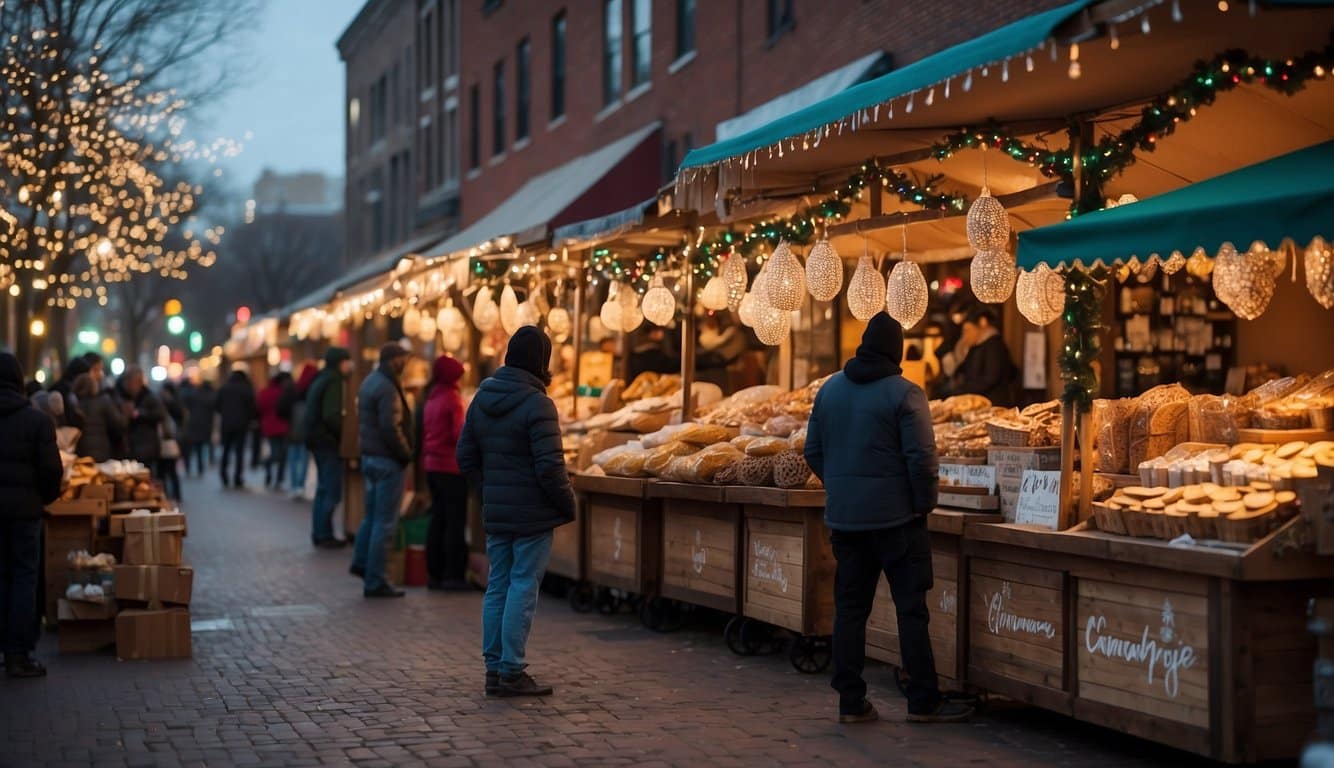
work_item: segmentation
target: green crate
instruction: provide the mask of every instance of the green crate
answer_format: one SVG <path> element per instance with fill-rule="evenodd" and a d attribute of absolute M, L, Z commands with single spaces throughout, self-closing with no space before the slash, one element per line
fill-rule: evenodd
<path fill-rule="evenodd" d="M 394 549 L 401 550 L 413 545 L 426 545 L 430 521 L 430 515 L 425 516 L 400 519 L 394 542 Z"/>

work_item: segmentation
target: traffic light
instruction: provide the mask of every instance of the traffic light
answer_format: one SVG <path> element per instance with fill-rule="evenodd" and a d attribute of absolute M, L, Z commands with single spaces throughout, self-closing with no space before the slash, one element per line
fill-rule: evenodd
<path fill-rule="evenodd" d="M 197 354 L 201 352 L 203 348 L 203 340 L 202 333 L 198 331 L 192 331 L 189 336 L 189 348 L 191 352 Z"/>
<path fill-rule="evenodd" d="M 179 315 L 174 315 L 168 318 L 166 325 L 168 332 L 174 335 L 180 335 L 185 331 L 186 325 L 184 318 Z"/>
<path fill-rule="evenodd" d="M 180 300 L 176 299 L 168 299 L 164 305 L 164 314 L 169 317 L 180 315 L 182 311 L 182 304 Z"/>

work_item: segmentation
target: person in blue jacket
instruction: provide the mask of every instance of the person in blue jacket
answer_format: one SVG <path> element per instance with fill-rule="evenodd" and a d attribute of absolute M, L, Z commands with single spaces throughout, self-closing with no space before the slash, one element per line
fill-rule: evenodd
<path fill-rule="evenodd" d="M 549 369 L 552 346 L 547 334 L 532 325 L 520 328 L 509 341 L 504 365 L 482 382 L 467 411 L 457 451 L 458 468 L 481 490 L 490 571 L 483 606 L 483 653 L 486 664 L 486 694 L 496 696 L 550 696 L 552 687 L 538 684 L 526 671 L 525 650 L 538 598 L 538 590 L 551 553 L 554 529 L 575 519 L 575 499 L 565 465 L 557 409 L 545 391 L 552 378 Z"/>
<path fill-rule="evenodd" d="M 823 481 L 826 491 L 825 524 L 831 531 L 832 550 L 836 560 L 832 687 L 840 694 L 839 721 L 845 724 L 877 720 L 863 677 L 866 627 L 882 572 L 888 578 L 898 621 L 901 656 L 906 673 L 909 722 L 946 722 L 967 719 L 973 709 L 944 699 L 940 693 L 928 631 L 929 616 L 926 597 L 933 584 L 930 537 L 925 520 L 938 500 L 938 464 L 929 405 L 923 390 L 902 376 L 903 330 L 899 323 L 883 312 L 872 317 L 854 357 L 819 389 L 809 421 L 804 456 L 815 474 Z"/>

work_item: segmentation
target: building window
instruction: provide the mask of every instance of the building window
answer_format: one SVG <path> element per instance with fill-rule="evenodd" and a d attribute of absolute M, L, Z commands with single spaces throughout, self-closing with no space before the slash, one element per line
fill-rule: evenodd
<path fill-rule="evenodd" d="M 484 13 L 489 13 L 493 12 L 501 7 L 503 3 L 503 0 L 482 0 L 482 9 Z"/>
<path fill-rule="evenodd" d="M 767 32 L 770 40 L 774 40 L 793 28 L 794 22 L 792 0 L 767 0 Z"/>
<path fill-rule="evenodd" d="M 651 47 L 652 5 L 651 0 L 631 0 L 633 40 L 632 45 L 632 87 L 648 83 L 651 76 Z"/>
<path fill-rule="evenodd" d="M 531 68 L 531 45 L 529 40 L 526 36 L 517 46 L 516 55 L 516 89 L 517 93 L 516 114 L 516 140 L 528 139 L 530 132 Z"/>
<path fill-rule="evenodd" d="M 675 56 L 679 58 L 695 50 L 695 0 L 676 0 L 676 43 Z"/>
<path fill-rule="evenodd" d="M 619 98 L 622 85 L 622 33 L 623 18 L 621 0 L 604 0 L 603 103 L 608 106 Z"/>
<path fill-rule="evenodd" d="M 475 84 L 470 87 L 469 101 L 470 137 L 469 142 L 470 170 L 480 169 L 481 147 L 480 132 L 481 128 L 480 111 L 480 87 Z"/>
<path fill-rule="evenodd" d="M 551 98 L 551 119 L 555 120 L 565 114 L 566 52 L 566 16 L 564 10 L 553 18 L 552 25 Z"/>
<path fill-rule="evenodd" d="M 422 24 L 418 27 L 417 38 L 417 44 L 418 56 L 416 69 L 418 83 L 422 90 L 428 87 L 431 80 L 432 45 L 430 39 L 433 27 L 433 12 L 429 10 L 424 14 Z"/>
<path fill-rule="evenodd" d="M 447 33 L 445 46 L 447 51 L 446 63 L 446 77 L 457 75 L 458 69 L 459 45 L 456 0 L 444 0 L 442 14 L 442 24 L 446 25 Z"/>
<path fill-rule="evenodd" d="M 692 131 L 688 131 L 683 134 L 682 144 L 684 152 L 689 153 L 694 148 L 693 135 Z"/>
<path fill-rule="evenodd" d="M 371 139 L 373 143 L 384 138 L 386 134 L 388 110 L 388 93 L 389 85 L 387 75 L 382 75 L 372 87 Z"/>
<path fill-rule="evenodd" d="M 665 145 L 663 155 L 662 183 L 670 182 L 675 176 L 676 169 L 678 164 L 677 143 L 675 140 L 668 140 Z"/>
<path fill-rule="evenodd" d="M 500 60 L 494 65 L 493 72 L 493 156 L 501 155 L 505 150 L 506 145 L 505 122 L 504 61 Z"/>
<path fill-rule="evenodd" d="M 458 148 L 458 109 L 451 107 L 446 111 L 444 120 L 445 130 L 445 136 L 443 149 L 446 159 L 445 178 L 446 182 L 457 183 L 459 175 Z"/>
<path fill-rule="evenodd" d="M 371 248 L 372 252 L 379 251 L 385 244 L 385 203 L 383 187 L 383 169 L 378 169 L 374 174 L 367 197 L 370 203 L 371 229 Z"/>
<path fill-rule="evenodd" d="M 428 190 L 433 188 L 435 184 L 435 170 L 432 164 L 432 146 L 433 138 L 431 128 L 428 124 L 418 129 L 418 133 L 423 165 L 421 172 L 424 188 Z"/>
<path fill-rule="evenodd" d="M 448 177 L 447 156 L 446 150 L 448 138 L 445 120 L 437 116 L 434 128 L 435 141 L 436 179 L 437 184 L 443 184 Z"/>

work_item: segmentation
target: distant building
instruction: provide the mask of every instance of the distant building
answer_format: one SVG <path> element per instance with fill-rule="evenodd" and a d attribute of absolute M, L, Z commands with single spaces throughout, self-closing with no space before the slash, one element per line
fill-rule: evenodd
<path fill-rule="evenodd" d="M 266 168 L 253 185 L 252 194 L 247 203 L 247 213 L 265 213 L 281 211 L 293 214 L 310 215 L 332 215 L 342 210 L 344 206 L 342 180 L 336 177 L 331 178 L 320 172 L 302 172 L 283 174 Z"/>
<path fill-rule="evenodd" d="M 352 266 L 456 229 L 459 206 L 458 118 L 458 0 L 368 0 L 336 43 L 346 71 L 346 177 L 344 186 L 347 266 Z"/>

